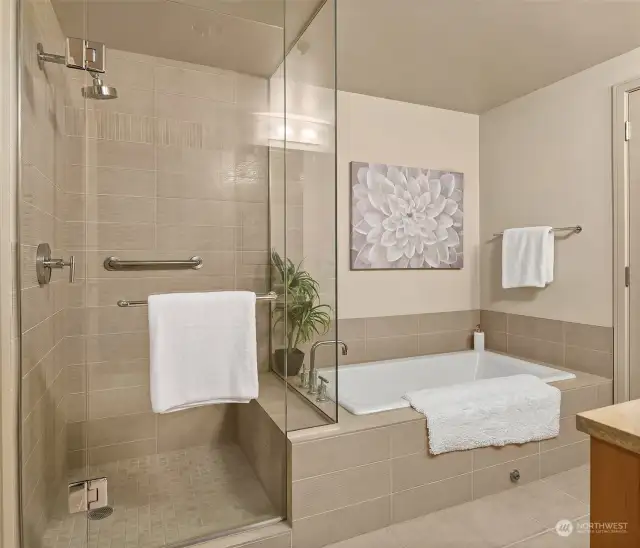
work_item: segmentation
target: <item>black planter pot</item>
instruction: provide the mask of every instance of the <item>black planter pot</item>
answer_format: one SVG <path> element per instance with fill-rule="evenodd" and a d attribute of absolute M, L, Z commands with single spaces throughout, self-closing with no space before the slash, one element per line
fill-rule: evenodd
<path fill-rule="evenodd" d="M 275 371 L 283 377 L 289 377 L 297 375 L 302 367 L 305 355 L 305 353 L 297 349 L 294 349 L 287 354 L 287 350 L 283 348 L 284 349 L 276 349 L 274 352 L 273 366 Z M 285 370 L 285 356 L 286 358 L 286 373 Z"/>

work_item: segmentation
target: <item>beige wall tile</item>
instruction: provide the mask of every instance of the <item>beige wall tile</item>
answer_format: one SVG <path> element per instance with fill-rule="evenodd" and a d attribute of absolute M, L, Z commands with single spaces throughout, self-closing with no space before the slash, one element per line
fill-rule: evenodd
<path fill-rule="evenodd" d="M 392 492 L 395 493 L 448 478 L 472 472 L 472 451 L 458 451 L 435 456 L 426 453 L 422 453 L 396 458 L 391 461 L 391 478 Z"/>
<path fill-rule="evenodd" d="M 381 428 L 298 444 L 292 445 L 292 480 L 296 480 L 311 477 L 358 466 L 386 460 L 390 458 L 390 428 Z"/>
<path fill-rule="evenodd" d="M 84 337 L 88 362 L 117 361 L 132 360 L 142 358 L 147 358 L 149 354 L 149 345 L 148 334 L 143 332 L 136 333 L 127 333 L 111 334 L 89 335 Z"/>
<path fill-rule="evenodd" d="M 154 145 L 138 143 L 88 139 L 87 141 L 85 165 L 103 167 L 116 167 L 132 169 L 153 170 L 155 163 Z M 77 162 L 72 158 L 70 164 L 82 164 L 82 157 Z"/>
<path fill-rule="evenodd" d="M 67 435 L 67 447 L 68 451 L 76 451 L 84 449 L 87 447 L 87 422 L 77 422 L 68 424 L 66 429 Z"/>
<path fill-rule="evenodd" d="M 468 310 L 464 311 L 449 312 L 426 314 L 420 315 L 419 320 L 419 333 L 429 333 L 445 331 L 465 331 L 475 329 L 476 325 L 480 323 L 480 313 L 476 310 Z"/>
<path fill-rule="evenodd" d="M 336 509 L 375 499 L 389 494 L 390 471 L 389 460 L 311 478 L 295 481 L 292 486 L 292 516 L 294 520 L 330 511 Z"/>
<path fill-rule="evenodd" d="M 597 385 L 597 408 L 607 406 L 613 404 L 613 387 L 612 383 L 605 383 Z"/>
<path fill-rule="evenodd" d="M 613 355 L 609 353 L 573 346 L 566 346 L 565 355 L 565 366 L 568 368 L 585 372 L 607 378 L 612 379 L 614 366 Z"/>
<path fill-rule="evenodd" d="M 520 445 L 512 444 L 501 447 L 486 447 L 473 450 L 474 455 L 473 464 L 474 470 L 477 470 L 534 454 L 539 452 L 539 442 L 531 442 Z"/>
<path fill-rule="evenodd" d="M 507 337 L 507 352 L 513 355 L 552 365 L 564 366 L 564 344 L 552 342 L 540 339 L 536 339 L 508 334 Z"/>
<path fill-rule="evenodd" d="M 366 339 L 366 319 L 338 319 L 338 329 L 339 337 L 344 340 L 349 340 Z"/>
<path fill-rule="evenodd" d="M 560 419 L 560 431 L 558 437 L 540 442 L 540 451 L 547 451 L 562 446 L 567 445 L 588 439 L 589 436 L 581 432 L 576 429 L 576 417 L 572 415 Z"/>
<path fill-rule="evenodd" d="M 125 415 L 129 415 L 151 411 L 151 404 L 148 386 L 138 386 L 140 387 L 122 388 L 89 392 L 89 419 L 97 419 Z"/>
<path fill-rule="evenodd" d="M 67 335 L 72 336 L 122 333 L 141 332 L 147 332 L 148 326 L 147 307 L 125 309 L 115 306 L 110 307 L 68 308 L 65 312 L 65 321 L 67 325 Z"/>
<path fill-rule="evenodd" d="M 157 174 L 157 196 L 164 198 L 197 198 L 224 201 L 233 201 L 236 197 L 236 192 L 235 183 L 223 180 L 217 172 L 210 175 L 206 175 L 195 173 L 183 173 L 177 172 L 159 171 Z"/>
<path fill-rule="evenodd" d="M 564 342 L 563 335 L 563 323 L 559 321 L 513 314 L 509 314 L 507 320 L 507 330 L 510 335 L 517 335 L 530 338 L 560 343 Z"/>
<path fill-rule="evenodd" d="M 367 339 L 366 346 L 366 355 L 368 361 L 375 361 L 414 356 L 418 355 L 418 335 L 389 337 L 374 339 Z"/>
<path fill-rule="evenodd" d="M 224 202 L 209 200 L 173 198 L 159 198 L 157 202 L 157 224 L 176 225 L 205 226 L 240 226 L 240 219 L 237 204 L 233 202 Z"/>
<path fill-rule="evenodd" d="M 149 364 L 147 358 L 130 361 L 115 361 L 92 363 L 87 365 L 89 388 L 92 391 L 126 387 L 145 386 L 149 386 Z"/>
<path fill-rule="evenodd" d="M 562 391 L 561 400 L 561 417 L 567 417 L 585 411 L 593 409 L 597 407 L 597 396 L 598 390 L 597 386 L 587 386 L 587 387 L 571 390 L 566 390 Z"/>
<path fill-rule="evenodd" d="M 88 448 L 102 446 L 111 445 L 151 438 L 155 438 L 156 426 L 156 416 L 152 413 L 141 413 L 143 414 L 121 416 L 95 420 L 91 420 L 86 424 L 87 438 Z"/>
<path fill-rule="evenodd" d="M 416 453 L 426 454 L 427 448 L 427 437 L 426 420 L 417 420 L 412 422 L 401 423 L 390 427 L 391 433 L 391 455 L 393 458 Z"/>
<path fill-rule="evenodd" d="M 565 344 L 572 346 L 586 348 L 607 353 L 613 353 L 613 330 L 609 327 L 594 326 L 576 323 L 564 322 L 565 340 Z"/>
<path fill-rule="evenodd" d="M 25 417 L 32 411 L 36 404 L 45 393 L 46 389 L 46 373 L 42 362 L 39 362 L 22 380 L 22 416 Z"/>
<path fill-rule="evenodd" d="M 540 454 L 540 463 L 541 479 L 557 473 L 589 463 L 590 448 L 588 439 L 577 443 L 557 448 L 549 451 L 545 451 Z"/>
<path fill-rule="evenodd" d="M 481 310 L 480 315 L 480 320 L 481 326 L 484 331 L 488 331 L 507 332 L 507 314 L 500 312 Z"/>
<path fill-rule="evenodd" d="M 97 447 L 89 450 L 88 462 L 89 466 L 94 466 L 118 460 L 146 456 L 156 453 L 156 439 L 151 440 L 146 440 L 101 447 Z"/>
<path fill-rule="evenodd" d="M 68 247 L 73 248 L 78 247 L 82 249 L 98 249 L 109 250 L 113 249 L 124 250 L 132 249 L 135 250 L 153 248 L 156 240 L 156 227 L 152 224 L 145 224 L 137 223 L 133 224 L 113 223 L 87 223 L 85 226 L 85 240 L 80 242 L 77 246 L 69 239 L 66 240 Z M 66 228 L 73 230 L 71 223 L 66 223 Z"/>
<path fill-rule="evenodd" d="M 68 423 L 72 423 L 86 420 L 87 414 L 87 399 L 86 394 L 71 394 L 65 396 L 63 402 Z"/>
<path fill-rule="evenodd" d="M 419 335 L 419 354 L 433 354 L 462 351 L 471 349 L 472 345 L 472 336 L 470 331 L 447 331 L 447 332 L 424 334 Z"/>
<path fill-rule="evenodd" d="M 235 75 L 230 72 L 219 71 L 215 72 L 191 70 L 168 66 L 159 66 L 154 68 L 155 88 L 159 91 L 166 93 L 184 95 L 189 97 L 204 98 L 215 101 L 234 102 L 235 98 Z"/>
<path fill-rule="evenodd" d="M 156 175 L 154 170 L 136 170 L 113 167 L 79 166 L 66 166 L 65 186 L 64 190 L 68 192 L 85 193 L 92 195 L 119 195 L 147 197 L 155 196 Z"/>
<path fill-rule="evenodd" d="M 233 251 L 235 248 L 235 229 L 232 227 L 218 227 L 214 229 L 204 226 L 157 225 L 157 247 L 160 249 L 183 250 L 187 247 L 198 250 L 223 251 Z"/>
<path fill-rule="evenodd" d="M 22 345 L 22 371 L 23 375 L 27 374 L 35 365 L 43 359 L 46 354 L 50 352 L 56 342 L 54 338 L 54 317 L 51 316 L 23 334 Z"/>
<path fill-rule="evenodd" d="M 415 315 L 403 315 L 399 316 L 394 316 L 371 318 L 366 318 L 366 338 L 376 338 L 410 335 L 418 334 L 418 326 L 419 316 Z"/>
<path fill-rule="evenodd" d="M 207 406 L 173 413 L 158 415 L 158 451 L 170 451 L 196 445 L 211 444 L 216 444 L 234 440 L 236 433 L 236 410 L 234 404 Z"/>
<path fill-rule="evenodd" d="M 472 499 L 472 473 L 425 485 L 402 492 L 392 494 L 392 522 L 397 523 L 405 521 L 434 512 L 441 509 L 467 502 Z"/>
<path fill-rule="evenodd" d="M 477 470 L 473 473 L 473 497 L 476 499 L 496 493 L 540 479 L 540 457 L 537 453 L 529 456 L 490 467 Z M 510 478 L 510 473 L 514 470 L 518 470 L 520 474 L 520 479 L 517 483 L 513 483 Z"/>
<path fill-rule="evenodd" d="M 382 528 L 390 524 L 390 496 L 384 496 L 375 500 L 369 501 L 322 514 L 299 520 L 293 522 L 293 547 L 298 548 L 317 548 Z"/>
<path fill-rule="evenodd" d="M 485 331 L 485 345 L 488 350 L 492 350 L 507 353 L 507 334 L 502 332 L 490 331 Z"/>

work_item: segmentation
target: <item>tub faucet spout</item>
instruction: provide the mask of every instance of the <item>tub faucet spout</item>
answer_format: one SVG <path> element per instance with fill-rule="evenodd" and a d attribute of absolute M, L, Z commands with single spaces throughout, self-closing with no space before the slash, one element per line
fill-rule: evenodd
<path fill-rule="evenodd" d="M 318 373 L 315 364 L 315 354 L 318 347 L 325 345 L 335 344 L 341 346 L 342 355 L 347 355 L 348 351 L 348 346 L 342 340 L 328 340 L 326 341 L 319 341 L 313 344 L 310 351 L 309 387 L 308 394 L 312 395 L 317 394 L 318 388 Z"/>

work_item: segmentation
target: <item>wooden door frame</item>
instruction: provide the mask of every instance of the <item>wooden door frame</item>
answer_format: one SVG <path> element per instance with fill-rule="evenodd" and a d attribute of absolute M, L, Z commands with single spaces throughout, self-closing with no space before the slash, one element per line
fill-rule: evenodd
<path fill-rule="evenodd" d="M 629 142 L 626 136 L 626 124 L 629 120 L 629 95 L 633 92 L 640 91 L 640 77 L 614 86 L 612 96 L 612 165 L 613 187 L 613 314 L 614 336 L 614 403 L 628 401 L 630 396 L 629 331 L 629 289 L 626 285 L 625 269 L 629 264 L 629 187 L 628 150 Z M 640 138 L 640 126 L 636 129 Z"/>

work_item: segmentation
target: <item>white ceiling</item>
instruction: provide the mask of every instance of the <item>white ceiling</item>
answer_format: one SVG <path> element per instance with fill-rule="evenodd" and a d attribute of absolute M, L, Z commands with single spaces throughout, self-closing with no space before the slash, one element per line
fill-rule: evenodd
<path fill-rule="evenodd" d="M 640 0 L 337 0 L 338 89 L 474 113 L 482 112 L 640 46 Z M 109 47 L 214 66 L 269 77 L 281 61 L 285 42 L 283 0 L 87 0 L 52 0 L 66 35 L 85 36 L 105 43 Z M 326 17 L 304 34 L 305 46 L 296 52 L 300 74 L 306 62 L 315 81 L 333 77 L 332 17 Z M 286 0 L 286 42 L 293 40 L 322 0 Z M 332 9 L 329 2 L 321 11 Z M 84 33 L 85 4 L 87 27 Z"/>

